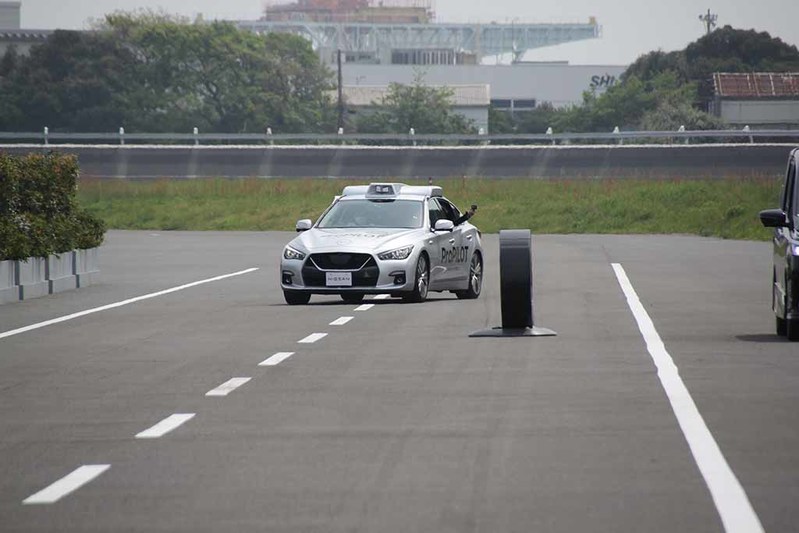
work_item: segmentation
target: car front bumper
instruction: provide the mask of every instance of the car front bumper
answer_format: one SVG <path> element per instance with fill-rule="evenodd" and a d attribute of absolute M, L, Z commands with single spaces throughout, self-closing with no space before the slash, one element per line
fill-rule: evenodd
<path fill-rule="evenodd" d="M 384 261 L 375 259 L 374 265 L 358 270 L 341 270 L 352 274 L 353 286 L 327 286 L 325 282 L 326 272 L 338 272 L 332 269 L 319 269 L 306 258 L 302 261 L 296 260 L 282 260 L 280 271 L 282 289 L 320 294 L 335 294 L 356 293 L 379 294 L 405 292 L 413 290 L 414 286 L 414 270 L 410 265 L 415 264 L 415 259 Z"/>

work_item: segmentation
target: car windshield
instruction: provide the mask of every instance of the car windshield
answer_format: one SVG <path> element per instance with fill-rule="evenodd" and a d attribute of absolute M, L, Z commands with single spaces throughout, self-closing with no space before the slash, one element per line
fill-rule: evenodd
<path fill-rule="evenodd" d="M 354 199 L 350 200 L 342 200 L 333 205 L 319 222 L 317 228 L 418 228 L 422 226 L 423 220 L 423 202 L 415 200 L 374 201 L 365 199 Z"/>

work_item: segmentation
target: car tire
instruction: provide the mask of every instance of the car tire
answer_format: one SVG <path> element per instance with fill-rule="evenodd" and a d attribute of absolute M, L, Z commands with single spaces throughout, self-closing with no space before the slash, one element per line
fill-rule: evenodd
<path fill-rule="evenodd" d="M 481 293 L 483 277 L 483 263 L 481 254 L 479 252 L 475 252 L 472 256 L 470 264 L 469 279 L 468 281 L 469 285 L 466 291 L 456 291 L 455 294 L 460 299 L 477 299 Z"/>
<path fill-rule="evenodd" d="M 429 274 L 430 270 L 429 265 L 429 261 L 426 255 L 423 252 L 418 258 L 415 271 L 414 288 L 409 294 L 403 295 L 403 301 L 407 302 L 420 303 L 425 301 L 427 297 L 429 289 Z"/>
<path fill-rule="evenodd" d="M 789 341 L 793 341 L 794 342 L 799 341 L 799 320 L 786 320 L 786 335 Z"/>
<path fill-rule="evenodd" d="M 292 305 L 304 305 L 309 303 L 312 294 L 305 292 L 297 291 L 283 290 L 284 298 L 287 304 Z"/>
<path fill-rule="evenodd" d="M 344 302 L 350 304 L 357 304 L 361 303 L 364 299 L 365 295 L 362 293 L 346 293 L 341 295 L 341 297 Z"/>
<path fill-rule="evenodd" d="M 787 321 L 779 317 L 776 317 L 776 334 L 779 336 L 787 336 Z"/>

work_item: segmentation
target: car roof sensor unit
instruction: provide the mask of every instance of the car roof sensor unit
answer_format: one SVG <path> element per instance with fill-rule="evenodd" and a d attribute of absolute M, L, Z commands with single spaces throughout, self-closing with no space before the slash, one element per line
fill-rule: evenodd
<path fill-rule="evenodd" d="M 414 195 L 430 197 L 442 197 L 443 193 L 442 188 L 438 186 L 413 186 L 403 185 L 401 189 L 400 194 L 407 195 Z"/>
<path fill-rule="evenodd" d="M 384 199 L 395 198 L 400 192 L 400 191 L 405 185 L 397 183 L 373 183 L 368 186 L 366 197 L 368 199 Z"/>

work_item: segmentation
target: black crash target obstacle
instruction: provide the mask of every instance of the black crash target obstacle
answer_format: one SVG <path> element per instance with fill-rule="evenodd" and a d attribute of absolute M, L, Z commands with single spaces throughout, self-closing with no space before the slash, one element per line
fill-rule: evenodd
<path fill-rule="evenodd" d="M 502 326 L 486 330 L 476 331 L 468 336 L 473 337 L 522 337 L 553 336 L 557 335 L 554 331 L 534 325 L 533 309 L 532 247 L 530 230 L 516 230 L 500 230 L 500 279 Z"/>

